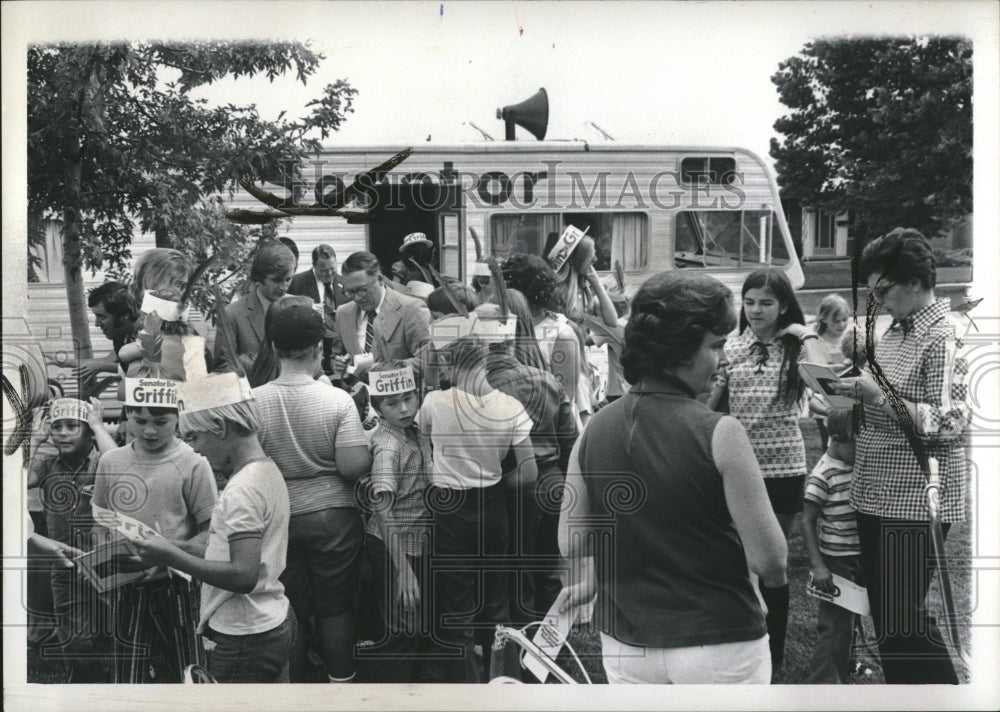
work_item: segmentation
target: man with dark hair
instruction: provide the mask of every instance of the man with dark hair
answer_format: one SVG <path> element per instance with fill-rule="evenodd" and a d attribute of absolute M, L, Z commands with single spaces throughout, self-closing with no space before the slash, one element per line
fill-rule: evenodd
<path fill-rule="evenodd" d="M 312 251 L 312 268 L 294 276 L 288 288 L 288 294 L 309 296 L 322 312 L 327 333 L 323 340 L 323 360 L 324 370 L 330 371 L 330 360 L 333 354 L 343 352 L 343 343 L 336 331 L 336 309 L 351 300 L 344 294 L 342 280 L 337 273 L 337 260 L 336 253 L 332 247 L 326 244 L 321 244 Z"/>
<path fill-rule="evenodd" d="M 74 376 L 87 381 L 101 373 L 117 373 L 119 360 L 117 354 L 119 349 L 133 336 L 137 314 L 129 297 L 127 284 L 115 281 L 108 281 L 91 290 L 88 296 L 88 305 L 95 317 L 95 324 L 112 343 L 114 349 L 104 357 L 89 359 L 68 359 L 66 365 L 74 368 Z"/>
<path fill-rule="evenodd" d="M 338 307 L 336 313 L 336 330 L 343 342 L 344 356 L 337 357 L 335 364 L 338 371 L 352 364 L 357 372 L 366 371 L 375 361 L 390 360 L 403 360 L 414 369 L 418 368 L 415 358 L 421 345 L 429 339 L 430 314 L 427 307 L 421 300 L 409 297 L 386 287 L 377 256 L 368 252 L 359 252 L 351 255 L 343 265 L 344 294 L 352 300 Z"/>
<path fill-rule="evenodd" d="M 282 243 L 274 241 L 262 244 L 257 250 L 251 264 L 250 277 L 253 285 L 249 293 L 242 298 L 226 307 L 225 312 L 233 344 L 244 371 L 250 368 L 259 353 L 264 340 L 265 318 L 268 306 L 286 293 L 294 271 L 295 261 L 293 253 Z M 220 340 L 216 338 L 215 349 L 215 363 L 222 363 L 225 359 Z M 226 370 L 235 371 L 238 364 L 226 363 Z"/>

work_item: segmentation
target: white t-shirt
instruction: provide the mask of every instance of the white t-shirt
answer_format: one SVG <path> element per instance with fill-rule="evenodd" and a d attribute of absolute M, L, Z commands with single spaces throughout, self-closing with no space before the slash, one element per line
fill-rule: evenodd
<path fill-rule="evenodd" d="M 435 486 L 453 489 L 472 489 L 489 487 L 499 482 L 502 474 L 501 462 L 511 448 L 529 436 L 533 423 L 519 401 L 494 389 L 481 397 L 453 387 L 445 391 L 432 391 L 426 397 L 417 419 L 419 428 L 430 437 L 434 451 L 434 470 L 431 481 Z"/>
<path fill-rule="evenodd" d="M 205 558 L 210 561 L 230 561 L 230 542 L 242 538 L 257 537 L 261 539 L 261 563 L 256 587 L 250 594 L 239 594 L 203 584 L 201 592 L 201 616 L 199 632 L 209 626 L 217 632 L 230 635 L 246 635 L 265 632 L 279 626 L 287 616 L 289 601 L 284 595 L 284 587 L 278 578 L 285 568 L 288 539 L 289 503 L 285 482 L 275 463 L 270 458 L 249 463 L 231 478 L 222 493 L 212 516 Z"/>

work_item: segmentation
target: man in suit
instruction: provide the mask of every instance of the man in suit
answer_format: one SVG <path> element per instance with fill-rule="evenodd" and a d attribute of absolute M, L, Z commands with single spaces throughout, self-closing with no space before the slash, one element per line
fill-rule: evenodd
<path fill-rule="evenodd" d="M 337 258 L 334 249 L 329 245 L 321 244 L 312 251 L 312 268 L 293 277 L 288 289 L 289 294 L 307 296 L 311 298 L 315 304 L 322 305 L 324 324 L 328 332 L 323 340 L 323 369 L 330 372 L 333 354 L 343 353 L 343 342 L 336 330 L 336 309 L 351 300 L 344 294 L 342 280 L 337 273 Z"/>
<path fill-rule="evenodd" d="M 271 303 L 278 300 L 286 293 L 294 271 L 295 259 L 293 253 L 284 245 L 276 241 L 264 244 L 257 250 L 251 265 L 250 277 L 253 284 L 249 293 L 241 299 L 228 305 L 225 310 L 227 325 L 242 371 L 246 372 L 254 362 L 265 340 L 265 320 L 266 312 Z M 215 342 L 215 360 L 217 364 L 225 361 L 227 370 L 236 371 L 236 364 L 229 363 L 221 348 L 221 340 L 217 334 Z"/>
<path fill-rule="evenodd" d="M 354 365 L 357 373 L 365 372 L 374 362 L 391 359 L 405 361 L 413 368 L 418 368 L 416 357 L 419 347 L 429 340 L 430 313 L 422 301 L 386 287 L 377 257 L 368 251 L 351 254 L 342 267 L 344 293 L 352 300 L 336 309 L 336 329 L 342 340 L 345 354 L 335 359 L 335 371 L 340 371 L 348 365 Z"/>

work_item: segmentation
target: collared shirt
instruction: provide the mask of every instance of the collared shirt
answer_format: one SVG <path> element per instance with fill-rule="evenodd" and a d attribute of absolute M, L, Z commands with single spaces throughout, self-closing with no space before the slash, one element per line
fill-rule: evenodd
<path fill-rule="evenodd" d="M 728 362 L 728 380 L 730 411 L 745 428 L 764 477 L 784 477 L 806 475 L 805 447 L 798 421 L 800 409 L 797 399 L 788 403 L 778 397 L 778 386 L 782 376 L 783 346 L 779 340 L 760 341 L 748 327 L 741 335 L 727 342 L 725 349 Z"/>
<path fill-rule="evenodd" d="M 373 494 L 386 493 L 393 495 L 391 511 L 396 528 L 390 535 L 400 535 L 405 553 L 415 555 L 427 553 L 430 517 L 424 498 L 425 489 L 429 486 L 433 469 L 430 439 L 413 426 L 403 430 L 379 418 L 380 427 L 373 437 L 372 443 L 373 457 L 370 490 Z M 380 539 L 384 538 L 374 515 L 367 521 L 366 532 Z"/>
<path fill-rule="evenodd" d="M 901 326 L 890 327 L 875 346 L 876 361 L 898 397 L 913 403 L 916 409 L 914 429 L 928 456 L 939 462 L 941 522 L 964 522 L 968 467 L 965 449 L 965 435 L 970 419 L 965 378 L 968 370 L 967 362 L 962 355 L 964 330 L 950 318 L 949 300 L 939 300 L 912 314 L 912 328 L 906 334 Z M 924 520 L 929 519 L 924 492 L 925 477 L 916 454 L 901 424 L 886 412 L 888 407 L 865 406 L 865 427 L 859 433 L 851 501 L 857 511 L 886 518 Z"/>
<path fill-rule="evenodd" d="M 65 519 L 67 525 L 71 519 L 73 523 L 88 528 L 92 523 L 89 508 L 89 502 L 85 502 L 82 492 L 84 487 L 94 484 L 100 454 L 92 447 L 86 457 L 75 466 L 71 464 L 61 455 L 35 456 L 30 465 L 31 470 L 36 474 L 39 485 L 39 495 L 45 512 L 50 515 L 57 515 Z M 68 544 L 68 528 L 61 532 L 50 532 L 49 535 Z"/>
<path fill-rule="evenodd" d="M 358 309 L 358 329 L 357 333 L 358 339 L 358 343 L 363 349 L 366 343 L 366 335 L 368 323 L 368 317 L 367 312 Z M 388 287 L 383 287 L 383 294 L 378 304 L 373 310 L 376 314 L 376 318 L 380 312 L 385 300 L 385 290 Z M 370 349 L 363 352 L 370 353 Z"/>

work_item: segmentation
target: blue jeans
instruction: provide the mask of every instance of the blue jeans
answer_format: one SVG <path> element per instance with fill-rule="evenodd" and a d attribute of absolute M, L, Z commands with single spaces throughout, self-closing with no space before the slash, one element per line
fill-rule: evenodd
<path fill-rule="evenodd" d="M 287 618 L 276 627 L 264 632 L 246 635 L 228 635 L 209 629 L 205 635 L 216 643 L 216 647 L 208 655 L 208 670 L 219 683 L 289 683 L 289 658 L 295 637 L 296 621 L 293 608 L 289 605 Z"/>
<path fill-rule="evenodd" d="M 850 671 L 849 666 L 855 620 L 856 616 L 853 612 L 835 604 L 821 599 L 819 603 L 817 622 L 817 640 L 812 660 L 808 682 L 812 684 L 845 684 L 849 682 Z M 824 563 L 830 572 L 859 584 L 863 581 L 860 555 L 830 556 L 823 554 Z"/>

